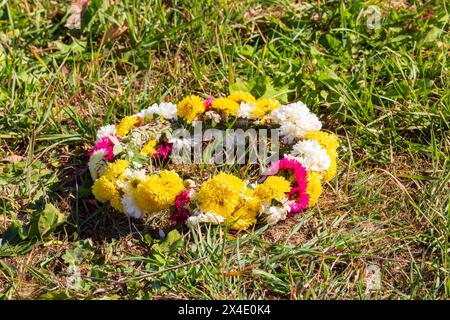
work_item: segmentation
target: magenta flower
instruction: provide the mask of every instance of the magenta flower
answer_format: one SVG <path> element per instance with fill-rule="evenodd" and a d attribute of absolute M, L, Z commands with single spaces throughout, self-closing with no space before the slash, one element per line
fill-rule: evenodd
<path fill-rule="evenodd" d="M 113 149 L 114 147 L 114 142 L 107 136 L 105 136 L 100 138 L 100 139 L 93 148 L 88 154 L 89 158 L 95 152 L 99 150 L 104 149 L 106 152 L 105 157 L 108 161 L 112 161 L 114 157 Z"/>
<path fill-rule="evenodd" d="M 305 209 L 309 202 L 309 196 L 306 191 L 307 187 L 307 172 L 301 163 L 296 160 L 287 158 L 284 158 L 279 161 L 272 164 L 269 173 L 273 175 L 280 171 L 287 171 L 294 174 L 295 180 L 294 185 L 289 193 L 289 200 L 293 200 L 296 202 L 291 205 L 291 210 L 287 217 L 291 217 L 293 213 L 296 213 Z"/>
<path fill-rule="evenodd" d="M 176 207 L 181 207 L 190 202 L 191 199 L 190 198 L 189 191 L 187 190 L 183 190 L 180 194 L 179 193 L 175 199 L 175 203 Z"/>
<path fill-rule="evenodd" d="M 176 207 L 171 217 L 171 220 L 174 221 L 179 224 L 185 224 L 185 223 L 190 216 L 189 210 L 183 207 Z"/>
<path fill-rule="evenodd" d="M 291 209 L 291 210 L 288 214 L 288 218 L 292 217 L 294 213 L 297 213 L 303 210 L 308 206 L 309 200 L 309 196 L 306 192 L 306 186 L 305 188 L 299 187 L 297 186 L 292 188 L 288 195 L 290 200 L 295 200 L 297 201 L 290 205 Z"/>
<path fill-rule="evenodd" d="M 212 102 L 215 100 L 211 97 L 207 98 L 209 99 L 204 100 L 205 111 L 206 110 L 207 112 L 210 108 L 212 104 Z"/>
<path fill-rule="evenodd" d="M 157 158 L 156 157 L 160 156 L 164 159 L 168 159 L 167 158 L 173 149 L 173 148 L 170 143 L 165 143 L 161 145 L 160 145 L 153 154 L 153 157 Z"/>

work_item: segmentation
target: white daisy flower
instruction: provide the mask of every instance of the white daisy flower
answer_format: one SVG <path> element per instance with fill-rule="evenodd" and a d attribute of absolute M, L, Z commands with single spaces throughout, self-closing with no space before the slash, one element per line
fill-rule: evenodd
<path fill-rule="evenodd" d="M 126 168 L 123 174 L 123 180 L 117 180 L 117 184 L 119 188 L 121 188 L 124 193 L 124 195 L 121 200 L 122 205 L 124 210 L 124 213 L 128 216 L 136 218 L 141 218 L 145 212 L 139 208 L 132 195 L 134 187 L 135 189 L 138 183 L 144 182 L 146 178 L 145 169 L 137 170 Z"/>
<path fill-rule="evenodd" d="M 146 176 L 145 169 L 138 170 L 134 170 L 129 168 L 126 168 L 123 174 L 123 178 L 124 176 L 125 180 L 132 181 L 136 180 L 140 181 L 144 181 L 146 178 Z"/>
<path fill-rule="evenodd" d="M 321 123 L 315 114 L 311 113 L 305 104 L 301 102 L 291 103 L 293 104 L 284 105 L 271 113 L 271 117 L 274 122 L 280 125 L 280 132 L 285 142 L 290 143 L 295 139 L 301 139 L 308 131 L 321 129 Z"/>

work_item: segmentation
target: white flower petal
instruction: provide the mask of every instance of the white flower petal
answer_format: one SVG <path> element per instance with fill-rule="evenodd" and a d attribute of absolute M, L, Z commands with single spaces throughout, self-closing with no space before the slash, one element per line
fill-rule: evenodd
<path fill-rule="evenodd" d="M 142 217 L 144 213 L 137 205 L 134 200 L 132 196 L 128 195 L 124 195 L 121 200 L 124 212 L 127 216 L 135 218 L 140 218 Z"/>
<path fill-rule="evenodd" d="M 223 217 L 212 212 L 208 212 L 204 213 L 200 213 L 196 215 L 190 216 L 186 222 L 187 225 L 191 227 L 196 226 L 201 223 L 218 224 L 220 224 L 224 222 L 224 218 Z"/>
<path fill-rule="evenodd" d="M 286 157 L 293 158 L 298 161 L 308 170 L 319 172 L 326 171 L 330 167 L 331 160 L 326 151 L 316 140 L 306 140 L 297 142 L 292 148 L 292 152 Z"/>
<path fill-rule="evenodd" d="M 254 110 L 254 106 L 250 104 L 243 102 L 241 102 L 241 103 L 238 110 L 237 117 L 241 118 L 245 118 L 249 119 L 251 116 L 252 111 Z"/>
<path fill-rule="evenodd" d="M 172 119 L 176 119 L 177 117 L 176 112 L 177 114 L 177 107 L 175 104 L 168 102 L 170 103 L 163 103 L 159 104 L 159 105 L 155 103 L 146 109 L 141 110 L 137 115 L 138 116 L 144 118 L 152 116 L 156 114 L 168 120 Z"/>
<path fill-rule="evenodd" d="M 260 213 L 264 218 L 265 222 L 270 225 L 273 225 L 287 218 L 287 213 L 291 211 L 290 207 L 289 202 L 287 199 L 282 199 L 281 202 L 281 206 L 273 206 L 268 202 L 263 202 L 261 205 L 261 209 Z"/>
<path fill-rule="evenodd" d="M 116 135 L 116 130 L 115 125 L 107 125 L 99 128 L 97 132 L 97 141 L 98 141 L 103 137 L 115 137 Z"/>
<path fill-rule="evenodd" d="M 284 138 L 285 142 L 292 143 L 296 139 L 300 139 L 308 132 L 312 130 L 320 130 L 322 125 L 316 115 L 310 112 L 310 111 L 304 103 L 300 102 L 285 105 L 273 111 L 271 114 L 272 121 L 280 125 L 280 133 Z"/>
<path fill-rule="evenodd" d="M 172 119 L 176 119 L 177 117 L 177 107 L 175 104 L 171 103 L 161 103 L 158 107 L 156 113 L 162 117 L 169 120 Z"/>
<path fill-rule="evenodd" d="M 106 169 L 107 165 L 107 163 L 105 159 L 106 154 L 106 150 L 102 149 L 98 149 L 100 150 L 95 151 L 91 156 L 88 163 L 88 167 L 92 178 L 93 180 L 94 181 L 103 174 Z"/>

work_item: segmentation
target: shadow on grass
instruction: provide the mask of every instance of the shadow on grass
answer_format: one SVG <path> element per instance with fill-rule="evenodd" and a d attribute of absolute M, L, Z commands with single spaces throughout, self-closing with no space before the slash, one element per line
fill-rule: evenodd
<path fill-rule="evenodd" d="M 46 242 L 51 239 L 74 241 L 90 239 L 95 243 L 102 243 L 131 236 L 141 242 L 147 242 L 151 239 L 159 239 L 164 234 L 177 227 L 181 232 L 182 226 L 177 226 L 169 220 L 169 211 L 162 216 L 139 219 L 129 218 L 122 213 L 114 211 L 109 205 L 100 203 L 94 199 L 91 191 L 92 181 L 86 166 L 87 160 L 85 156 L 75 156 L 60 159 L 61 169 L 44 174 L 39 176 L 40 184 L 32 193 L 38 192 L 42 195 L 22 205 L 11 214 L 11 219 L 0 234 L 0 257 L 5 257 L 25 254 L 31 251 L 37 244 Z M 11 184 L 20 184 L 15 175 L 11 175 Z M 34 195 L 30 193 L 29 198 Z"/>

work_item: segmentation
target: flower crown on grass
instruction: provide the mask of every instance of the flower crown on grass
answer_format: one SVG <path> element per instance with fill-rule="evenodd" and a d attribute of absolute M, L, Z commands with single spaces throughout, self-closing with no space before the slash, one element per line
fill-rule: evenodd
<path fill-rule="evenodd" d="M 172 103 L 155 104 L 134 115 L 123 118 L 118 125 L 107 125 L 98 130 L 96 143 L 89 155 L 89 169 L 94 182 L 91 190 L 98 201 L 108 203 L 116 210 L 134 218 L 140 218 L 144 215 L 170 211 L 172 220 L 192 227 L 201 223 L 225 224 L 233 230 L 245 230 L 259 221 L 272 225 L 316 204 L 322 192 L 322 184 L 336 176 L 337 149 L 339 145 L 337 136 L 320 130 L 322 126 L 318 118 L 301 102 L 282 105 L 275 99 L 257 99 L 248 92 L 236 91 L 225 98 L 203 99 L 194 95 L 185 98 L 176 105 Z M 245 118 L 255 125 L 277 127 L 284 143 L 291 149 L 279 160 L 270 164 L 266 178 L 253 183 L 227 172 L 220 172 L 205 181 L 195 182 L 191 179 L 183 180 L 175 170 L 169 170 L 173 143 L 168 133 L 179 123 L 189 124 L 196 120 L 211 120 L 217 123 Z"/>

